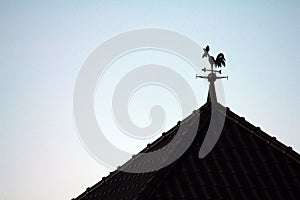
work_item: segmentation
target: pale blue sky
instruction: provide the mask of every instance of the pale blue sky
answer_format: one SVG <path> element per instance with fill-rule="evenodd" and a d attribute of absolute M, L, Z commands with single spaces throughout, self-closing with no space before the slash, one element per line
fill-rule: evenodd
<path fill-rule="evenodd" d="M 210 44 L 212 55 L 223 50 L 227 59 L 227 67 L 224 72 L 230 76 L 229 81 L 223 81 L 226 98 L 226 106 L 236 113 L 284 143 L 300 152 L 299 120 L 300 116 L 300 92 L 297 83 L 300 78 L 299 57 L 300 13 L 300 2 L 296 1 L 249 1 L 245 3 L 238 1 L 150 1 L 78 1 L 71 3 L 63 3 L 59 1 L 43 2 L 28 1 L 0 2 L 0 88 L 1 92 L 0 105 L 0 198 L 9 200 L 26 199 L 37 200 L 42 199 L 57 200 L 70 199 L 80 194 L 85 188 L 94 184 L 110 171 L 94 160 L 81 144 L 77 134 L 73 118 L 72 101 L 75 80 L 82 64 L 90 53 L 101 43 L 112 36 L 122 32 L 145 27 L 156 27 L 172 29 L 188 36 L 201 45 Z M 206 95 L 203 82 L 194 80 L 194 74 L 189 70 L 183 75 L 187 77 L 191 74 L 191 83 L 202 89 L 199 93 L 199 108 L 205 101 Z M 133 112 L 133 118 L 143 118 L 143 112 Z M 173 117 L 169 123 L 174 125 L 179 119 Z M 142 99 L 140 95 L 136 99 Z"/>

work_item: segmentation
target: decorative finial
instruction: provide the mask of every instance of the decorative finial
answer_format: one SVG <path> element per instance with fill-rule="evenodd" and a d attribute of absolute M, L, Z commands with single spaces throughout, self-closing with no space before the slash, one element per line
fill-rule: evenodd
<path fill-rule="evenodd" d="M 211 69 L 208 69 L 204 67 L 202 70 L 204 72 L 211 72 L 207 75 L 209 76 L 201 76 L 196 74 L 196 78 L 202 78 L 207 79 L 210 83 L 208 97 L 208 102 L 213 102 L 213 103 L 217 102 L 217 100 L 214 83 L 217 79 L 220 79 L 227 78 L 228 81 L 228 76 L 219 76 L 219 77 L 215 74 L 217 73 L 221 74 L 223 72 L 220 70 L 214 70 L 213 66 L 217 67 L 215 68 L 221 68 L 223 65 L 225 68 L 225 61 L 226 61 L 225 57 L 223 53 L 219 53 L 216 58 L 216 59 L 212 56 L 209 53 L 210 48 L 207 44 L 206 48 L 203 48 L 204 52 L 204 53 L 202 56 L 202 58 L 208 57 L 208 60 L 211 66 Z"/>

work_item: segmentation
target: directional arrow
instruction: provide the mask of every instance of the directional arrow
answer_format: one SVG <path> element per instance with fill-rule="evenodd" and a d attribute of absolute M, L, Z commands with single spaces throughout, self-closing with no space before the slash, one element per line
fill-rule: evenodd
<path fill-rule="evenodd" d="M 221 70 L 212 70 L 204 68 L 201 70 L 205 72 L 207 71 L 212 72 L 216 72 L 221 74 Z"/>

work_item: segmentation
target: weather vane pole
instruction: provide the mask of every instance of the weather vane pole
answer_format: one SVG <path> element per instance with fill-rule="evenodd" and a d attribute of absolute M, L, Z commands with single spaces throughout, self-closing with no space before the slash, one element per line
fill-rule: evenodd
<path fill-rule="evenodd" d="M 214 70 L 214 66 L 217 68 L 221 68 L 223 65 L 225 68 L 225 62 L 226 60 L 223 53 L 219 53 L 216 58 L 216 59 L 212 56 L 209 53 L 209 46 L 206 46 L 206 48 L 203 48 L 204 52 L 202 58 L 208 57 L 208 60 L 211 66 L 211 69 L 208 69 L 204 67 L 202 70 L 204 72 L 211 72 L 207 75 L 209 76 L 201 76 L 196 74 L 196 79 L 199 78 L 203 78 L 208 80 L 210 84 L 209 87 L 208 102 L 212 102 L 213 103 L 217 102 L 217 100 L 214 83 L 217 79 L 220 79 L 227 78 L 228 81 L 228 76 L 217 76 L 216 73 L 222 74 L 221 73 L 223 72 L 220 70 Z"/>

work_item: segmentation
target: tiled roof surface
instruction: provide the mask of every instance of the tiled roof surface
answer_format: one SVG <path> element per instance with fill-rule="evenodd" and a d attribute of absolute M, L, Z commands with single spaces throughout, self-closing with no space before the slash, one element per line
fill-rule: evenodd
<path fill-rule="evenodd" d="M 90 199 L 116 200 L 121 199 L 211 199 L 300 199 L 300 155 L 288 147 L 249 123 L 244 118 L 240 117 L 232 112 L 227 108 L 226 113 L 219 111 L 219 115 L 226 115 L 224 127 L 221 136 L 211 152 L 204 159 L 199 159 L 198 154 L 209 125 L 211 113 L 211 103 L 207 103 L 172 129 L 165 133 L 157 140 L 145 148 L 142 152 L 149 152 L 154 151 L 164 146 L 172 140 L 179 126 L 186 126 L 186 130 L 195 125 L 195 123 L 199 123 L 198 132 L 193 142 L 186 152 L 176 161 L 170 165 L 157 171 L 145 173 L 127 173 L 116 170 L 92 187 L 75 199 L 81 200 Z M 195 113 L 200 113 L 200 121 L 195 120 Z M 222 105 L 216 105 L 221 109 Z M 132 162 L 132 158 L 128 163 Z"/>

